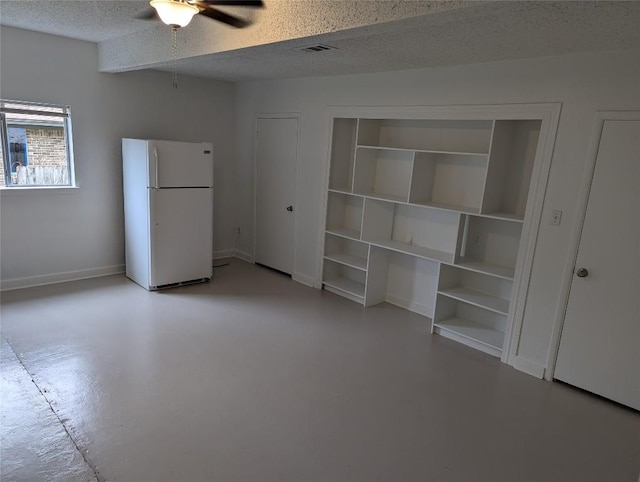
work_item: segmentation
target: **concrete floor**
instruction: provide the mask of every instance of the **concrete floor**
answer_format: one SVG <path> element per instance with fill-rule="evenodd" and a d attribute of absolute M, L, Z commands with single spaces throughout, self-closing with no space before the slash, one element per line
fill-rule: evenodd
<path fill-rule="evenodd" d="M 305 287 L 275 272 L 234 260 L 230 266 L 216 269 L 211 283 L 150 294 L 121 275 L 4 293 L 2 297 L 2 441 L 2 480 L 21 481 L 291 481 L 399 482 L 510 481 L 637 481 L 640 464 L 640 414 L 561 384 L 545 382 L 516 371 L 493 358 L 430 333 L 425 318 L 385 304 L 367 309 L 334 295 Z"/>

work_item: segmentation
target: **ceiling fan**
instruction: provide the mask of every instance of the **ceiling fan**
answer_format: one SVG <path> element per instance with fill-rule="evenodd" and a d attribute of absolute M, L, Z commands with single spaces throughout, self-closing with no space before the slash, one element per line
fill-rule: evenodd
<path fill-rule="evenodd" d="M 150 0 L 151 7 L 137 15 L 137 18 L 145 20 L 154 20 L 158 18 L 168 25 L 175 29 L 187 26 L 190 22 L 194 15 L 199 14 L 209 18 L 226 24 L 236 28 L 243 28 L 251 24 L 251 22 L 230 14 L 218 10 L 213 6 L 241 6 L 257 8 L 263 8 L 264 4 L 262 0 Z"/>

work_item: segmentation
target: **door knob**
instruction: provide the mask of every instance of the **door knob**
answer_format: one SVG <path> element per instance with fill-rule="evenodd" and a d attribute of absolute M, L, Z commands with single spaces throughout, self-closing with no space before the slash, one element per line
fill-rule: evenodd
<path fill-rule="evenodd" d="M 581 278 L 584 278 L 588 276 L 589 275 L 589 271 L 585 268 L 580 268 L 576 271 L 576 275 Z"/>
<path fill-rule="evenodd" d="M 289 206 L 285 209 L 290 212 L 291 212 L 295 209 L 292 208 L 294 207 L 290 205 L 291 206 Z"/>

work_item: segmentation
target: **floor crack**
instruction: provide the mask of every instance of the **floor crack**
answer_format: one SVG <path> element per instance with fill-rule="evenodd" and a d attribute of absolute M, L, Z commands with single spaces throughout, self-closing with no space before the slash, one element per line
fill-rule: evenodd
<path fill-rule="evenodd" d="M 44 399 L 52 412 L 61 425 L 77 451 L 82 457 L 84 461 L 94 474 L 97 482 L 106 482 L 106 480 L 97 469 L 95 465 L 84 451 L 81 449 L 64 422 L 60 417 L 47 396 L 45 391 L 43 391 L 27 368 L 23 361 L 19 356 L 7 338 L 3 338 L 20 365 L 25 371 L 38 391 Z"/>

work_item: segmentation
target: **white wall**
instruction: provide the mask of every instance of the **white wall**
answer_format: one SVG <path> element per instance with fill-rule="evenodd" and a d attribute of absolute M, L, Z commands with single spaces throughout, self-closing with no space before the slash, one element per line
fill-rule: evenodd
<path fill-rule="evenodd" d="M 5 286 L 65 278 L 60 273 L 81 271 L 80 275 L 123 269 L 124 255 L 122 180 L 120 141 L 122 137 L 156 138 L 189 141 L 210 141 L 214 143 L 215 163 L 215 222 L 214 251 L 232 250 L 235 238 L 234 189 L 235 174 L 233 154 L 235 85 L 181 76 L 177 91 L 171 87 L 171 74 L 151 71 L 112 75 L 98 72 L 97 46 L 93 44 L 6 27 L 1 27 L 0 94 L 1 98 L 64 104 L 71 106 L 77 183 L 80 188 L 64 194 L 46 191 L 10 192 L 2 191 L 0 212 L 1 278 Z"/>
<path fill-rule="evenodd" d="M 588 54 L 464 66 L 336 77 L 242 83 L 238 84 L 237 137 L 236 145 L 240 224 L 242 233 L 239 249 L 251 254 L 253 238 L 253 157 L 254 121 L 256 113 L 301 112 L 300 162 L 298 168 L 297 225 L 298 247 L 295 262 L 295 274 L 301 278 L 315 278 L 318 273 L 318 247 L 325 168 L 328 158 L 328 105 L 451 105 L 562 102 L 562 109 L 543 212 L 543 223 L 539 233 L 518 354 L 524 361 L 545 367 L 558 305 L 564 302 L 559 295 L 566 259 L 572 249 L 570 235 L 579 213 L 577 198 L 585 170 L 586 156 L 596 110 L 640 109 L 640 51 Z M 561 226 L 549 226 L 550 209 L 560 209 L 564 212 Z"/>

